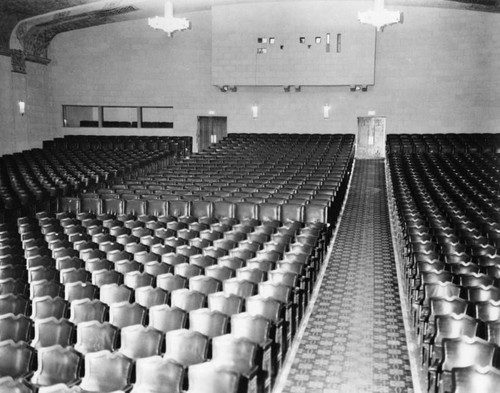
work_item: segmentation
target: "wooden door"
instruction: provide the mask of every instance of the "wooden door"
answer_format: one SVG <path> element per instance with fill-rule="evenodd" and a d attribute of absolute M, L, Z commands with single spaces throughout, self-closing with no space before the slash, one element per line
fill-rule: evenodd
<path fill-rule="evenodd" d="M 199 116 L 198 119 L 198 126 L 197 135 L 198 151 L 204 150 L 212 144 L 216 143 L 226 136 L 227 136 L 227 117 Z"/>

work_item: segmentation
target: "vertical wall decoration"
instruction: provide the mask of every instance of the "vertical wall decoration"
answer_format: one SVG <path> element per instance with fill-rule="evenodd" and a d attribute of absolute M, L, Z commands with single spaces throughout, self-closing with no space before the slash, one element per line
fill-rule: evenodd
<path fill-rule="evenodd" d="M 16 49 L 12 49 L 11 52 L 11 59 L 12 71 L 15 72 L 19 73 L 26 74 L 26 60 L 24 52 L 21 50 Z"/>

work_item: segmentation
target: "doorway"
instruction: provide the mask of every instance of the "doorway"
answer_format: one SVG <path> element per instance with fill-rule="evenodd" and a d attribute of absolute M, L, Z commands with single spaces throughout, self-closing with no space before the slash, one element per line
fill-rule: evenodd
<path fill-rule="evenodd" d="M 199 116 L 198 118 L 197 137 L 198 151 L 202 151 L 209 147 L 212 144 L 216 143 L 222 139 L 227 136 L 227 117 L 213 116 Z"/>

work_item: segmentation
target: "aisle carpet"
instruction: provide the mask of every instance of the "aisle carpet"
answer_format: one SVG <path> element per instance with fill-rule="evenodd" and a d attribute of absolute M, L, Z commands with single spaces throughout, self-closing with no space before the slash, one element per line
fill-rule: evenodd
<path fill-rule="evenodd" d="M 322 283 L 310 317 L 292 362 L 283 391 L 287 393 L 346 393 L 377 392 L 413 392 L 411 372 L 397 282 L 385 189 L 384 162 L 380 160 L 360 160 L 356 162 L 348 198 Z"/>

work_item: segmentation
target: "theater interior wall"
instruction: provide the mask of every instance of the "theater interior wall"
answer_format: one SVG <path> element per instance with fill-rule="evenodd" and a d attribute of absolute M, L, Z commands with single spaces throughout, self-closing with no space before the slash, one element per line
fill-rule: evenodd
<path fill-rule="evenodd" d="M 373 111 L 378 115 L 387 116 L 387 133 L 443 133 L 498 132 L 500 121 L 500 14 L 449 9 L 416 7 L 400 7 L 404 14 L 404 24 L 390 26 L 375 35 L 375 84 L 365 92 L 351 92 L 348 86 L 302 86 L 300 92 L 284 92 L 283 87 L 238 86 L 237 92 L 222 92 L 212 84 L 212 20 L 210 11 L 201 11 L 183 15 L 191 20 L 192 30 L 175 33 L 171 39 L 163 32 L 151 29 L 143 19 L 71 31 L 56 36 L 49 48 L 50 63 L 46 65 L 27 62 L 27 75 L 10 72 L 10 57 L 0 55 L 0 91 L 1 139 L 0 154 L 40 147 L 43 140 L 70 134 L 97 134 L 196 135 L 197 116 L 228 116 L 228 132 L 248 132 L 356 133 L 358 117 Z M 174 106 L 174 128 L 165 130 L 113 128 L 100 129 L 62 127 L 62 105 Z M 17 106 L 19 100 L 26 100 L 26 115 L 20 116 Z M 326 103 L 331 106 L 329 119 L 323 119 L 323 107 Z M 228 30 L 239 28 L 237 22 L 227 18 Z M 256 103 L 259 108 L 258 118 L 253 119 L 251 108 Z M 249 31 L 253 36 L 261 32 Z"/>

